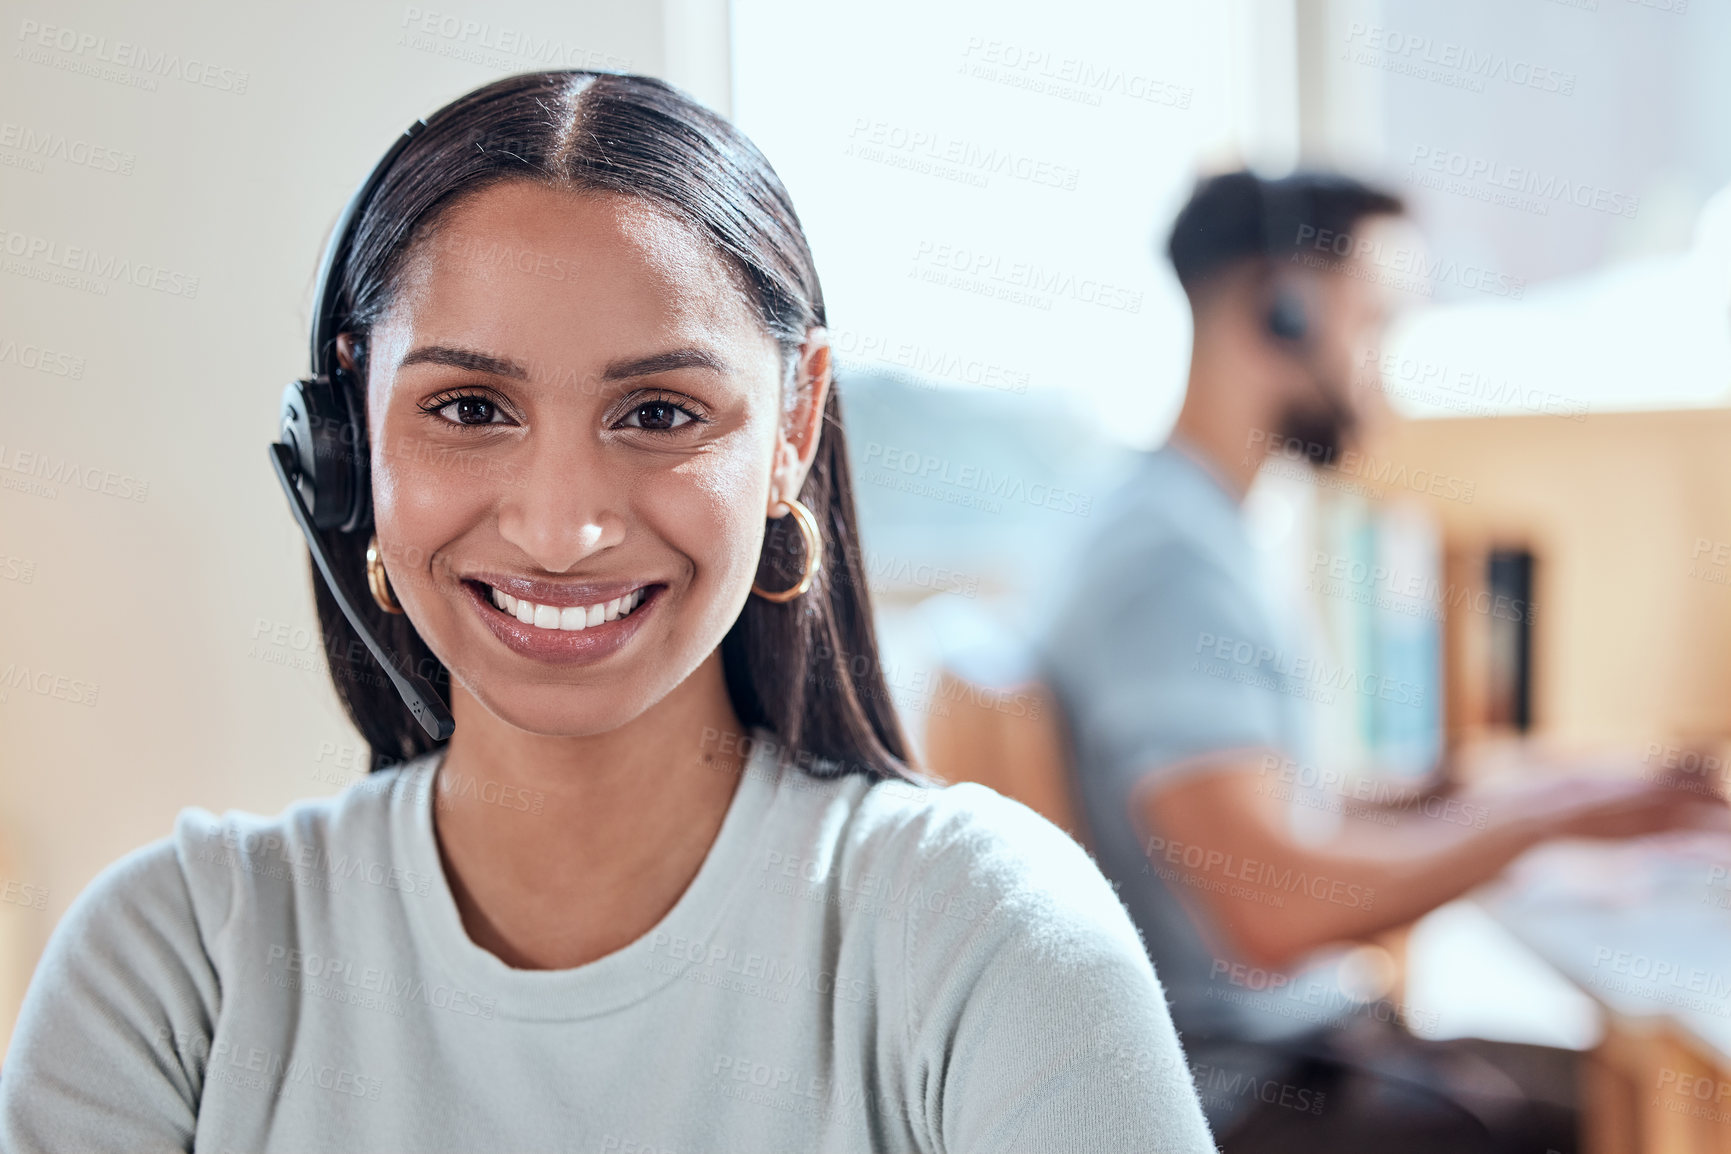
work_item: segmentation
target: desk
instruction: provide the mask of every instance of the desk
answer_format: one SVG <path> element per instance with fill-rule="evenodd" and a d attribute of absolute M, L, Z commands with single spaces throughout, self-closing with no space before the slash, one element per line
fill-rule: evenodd
<path fill-rule="evenodd" d="M 1606 1009 L 1607 1031 L 1583 1087 L 1583 1149 L 1589 1154 L 1731 1154 L 1731 834 L 1689 834 L 1625 843 L 1554 842 L 1525 856 L 1499 881 L 1479 891 L 1474 899 L 1513 935 Z"/>

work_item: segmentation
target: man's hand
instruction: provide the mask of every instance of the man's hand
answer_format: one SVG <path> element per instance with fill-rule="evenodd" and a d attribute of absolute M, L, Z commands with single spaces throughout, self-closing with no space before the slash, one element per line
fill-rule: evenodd
<path fill-rule="evenodd" d="M 1575 772 L 1477 787 L 1461 793 L 1493 814 L 1501 813 L 1532 828 L 1534 842 L 1556 837 L 1629 838 L 1675 830 L 1700 829 L 1731 830 L 1731 810 L 1720 796 L 1700 790 L 1698 781 L 1670 774 L 1647 780 Z"/>
<path fill-rule="evenodd" d="M 1132 798 L 1132 815 L 1145 844 L 1166 851 L 1151 857 L 1151 867 L 1188 874 L 1176 892 L 1202 908 L 1204 926 L 1221 929 L 1244 959 L 1270 966 L 1287 964 L 1316 947 L 1336 941 L 1363 940 L 1411 921 L 1499 874 L 1509 862 L 1539 842 L 1559 837 L 1628 838 L 1676 829 L 1731 829 L 1731 808 L 1695 780 L 1669 776 L 1646 779 L 1534 767 L 1519 777 L 1472 786 L 1451 794 L 1449 807 L 1414 805 L 1409 798 L 1378 806 L 1323 792 L 1319 808 L 1339 815 L 1333 833 L 1320 842 L 1297 838 L 1290 820 L 1290 793 L 1271 787 L 1266 751 L 1229 751 L 1173 777 L 1164 772 L 1149 775 Z M 1458 820 L 1467 813 L 1483 820 Z"/>

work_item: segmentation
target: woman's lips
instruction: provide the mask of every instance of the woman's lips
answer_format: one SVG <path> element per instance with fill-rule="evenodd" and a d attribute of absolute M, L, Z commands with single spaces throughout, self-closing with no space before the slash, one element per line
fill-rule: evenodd
<path fill-rule="evenodd" d="M 599 660 L 622 648 L 641 626 L 643 620 L 656 606 L 665 585 L 557 587 L 501 578 L 499 586 L 481 580 L 467 579 L 460 582 L 484 624 L 510 649 L 522 656 L 549 663 L 582 664 Z M 546 590 L 547 602 L 515 596 L 500 586 Z"/>

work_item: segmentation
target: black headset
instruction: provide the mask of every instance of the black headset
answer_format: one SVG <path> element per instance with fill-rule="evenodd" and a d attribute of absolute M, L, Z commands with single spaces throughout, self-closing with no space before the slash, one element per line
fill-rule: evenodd
<path fill-rule="evenodd" d="M 337 222 L 321 262 L 311 340 L 311 377 L 287 384 L 281 397 L 280 440 L 269 445 L 271 462 L 322 577 L 339 608 L 389 678 L 417 721 L 435 741 L 446 741 L 454 731 L 454 721 L 447 706 L 426 679 L 401 666 L 377 638 L 338 579 L 319 531 L 364 532 L 372 523 L 368 440 L 360 401 L 362 385 L 340 364 L 335 343 L 341 329 L 340 290 L 361 217 L 395 161 L 427 123 L 419 119 L 398 138 L 351 198 Z"/>
<path fill-rule="evenodd" d="M 1304 300 L 1290 285 L 1279 283 L 1279 274 L 1275 272 L 1276 283 L 1264 315 L 1264 325 L 1268 334 L 1301 354 L 1308 351 L 1310 320 Z M 1277 264 L 1284 246 L 1276 230 L 1301 223 L 1302 214 L 1293 203 L 1297 196 L 1278 182 L 1257 177 L 1256 184 L 1263 217 L 1263 241 L 1270 265 Z"/>
<path fill-rule="evenodd" d="M 1358 420 L 1349 403 L 1335 395 L 1317 361 L 1310 312 L 1302 295 L 1289 283 L 1284 283 L 1276 270 L 1274 287 L 1263 315 L 1264 330 L 1297 358 L 1311 378 L 1317 395 L 1344 428 L 1352 426 Z M 1257 177 L 1256 185 L 1263 221 L 1264 251 L 1270 265 L 1276 269 L 1287 246 L 1277 229 L 1289 228 L 1294 238 L 1305 217 L 1302 193 L 1278 180 L 1267 180 Z"/>

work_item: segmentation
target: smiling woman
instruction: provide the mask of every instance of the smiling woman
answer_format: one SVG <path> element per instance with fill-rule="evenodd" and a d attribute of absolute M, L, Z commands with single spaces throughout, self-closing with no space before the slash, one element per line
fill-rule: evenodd
<path fill-rule="evenodd" d="M 363 197 L 315 339 L 315 389 L 344 420 L 351 459 L 323 455 L 307 527 L 325 556 L 314 581 L 336 690 L 375 754 L 370 780 L 270 817 L 183 809 L 172 834 L 112 864 L 79 897 L 56 930 L 27 996 L 0 1086 L 0 1149 L 37 1150 L 1212 1150 L 1156 976 L 1123 907 L 1086 853 L 1038 815 L 975 784 L 936 788 L 912 771 L 873 639 L 817 274 L 788 196 L 763 156 L 729 124 L 658 80 L 557 71 L 512 77 L 462 97 L 408 136 Z M 453 728 L 421 723 L 370 658 L 369 637 L 446 694 Z M 285 467 L 317 426 L 302 419 L 276 457 L 292 496 L 302 491 Z M 332 476 L 354 479 L 341 510 L 327 509 Z"/>

